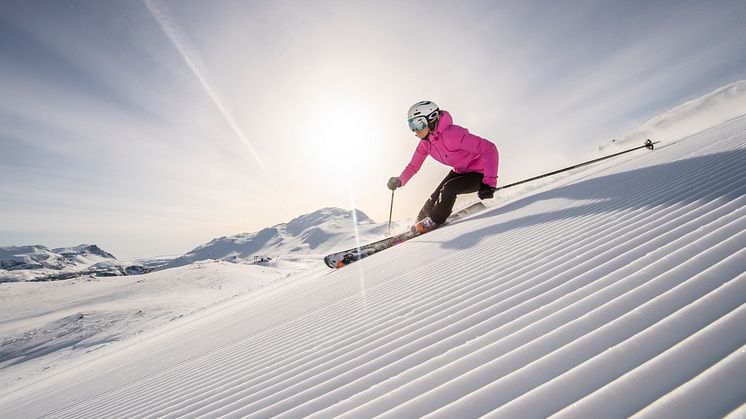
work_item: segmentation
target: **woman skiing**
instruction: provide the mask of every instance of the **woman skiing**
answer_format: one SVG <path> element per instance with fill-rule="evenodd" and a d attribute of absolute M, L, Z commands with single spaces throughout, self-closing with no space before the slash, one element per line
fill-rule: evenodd
<path fill-rule="evenodd" d="M 392 177 L 388 182 L 388 188 L 392 190 L 405 185 L 420 168 L 428 155 L 440 162 L 452 168 L 425 203 L 417 216 L 417 223 L 414 227 L 418 233 L 429 231 L 444 223 L 452 211 L 457 195 L 477 192 L 480 199 L 492 198 L 496 187 L 499 158 L 498 150 L 492 142 L 472 134 L 465 128 L 454 124 L 451 116 L 446 110 L 440 110 L 434 102 L 422 101 L 413 105 L 408 111 L 408 126 L 420 140 L 411 160 L 399 177 Z"/>

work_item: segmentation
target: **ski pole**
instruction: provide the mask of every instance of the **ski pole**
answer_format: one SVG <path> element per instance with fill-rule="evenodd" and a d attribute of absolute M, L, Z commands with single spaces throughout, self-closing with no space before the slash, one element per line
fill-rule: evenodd
<path fill-rule="evenodd" d="M 391 197 L 390 210 L 388 226 L 387 235 L 390 234 L 391 230 L 392 216 L 393 209 L 394 195 L 395 190 L 392 190 Z"/>
<path fill-rule="evenodd" d="M 619 152 L 611 155 L 605 156 L 568 167 L 548 173 L 527 179 L 496 188 L 495 191 L 501 190 L 536 180 L 581 167 L 607 159 L 611 158 L 633 151 L 644 148 L 654 150 L 654 145 L 661 141 L 652 141 L 648 138 L 644 145 Z"/>

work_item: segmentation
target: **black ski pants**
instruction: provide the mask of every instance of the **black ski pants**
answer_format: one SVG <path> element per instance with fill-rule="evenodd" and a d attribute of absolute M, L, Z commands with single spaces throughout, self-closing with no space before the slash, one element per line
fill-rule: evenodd
<path fill-rule="evenodd" d="M 436 224 L 443 224 L 451 213 L 456 201 L 457 195 L 476 192 L 480 190 L 481 185 L 483 178 L 483 174 L 474 172 L 463 173 L 459 174 L 451 170 L 441 182 L 422 208 L 418 214 L 417 221 L 429 216 Z"/>

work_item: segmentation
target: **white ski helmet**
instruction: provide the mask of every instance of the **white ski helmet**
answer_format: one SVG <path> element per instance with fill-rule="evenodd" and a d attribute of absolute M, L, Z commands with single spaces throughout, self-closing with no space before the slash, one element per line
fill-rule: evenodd
<path fill-rule="evenodd" d="M 438 120 L 440 114 L 438 106 L 434 102 L 428 101 L 420 101 L 411 106 L 408 112 L 408 125 L 412 131 L 418 131 L 423 130 L 426 126 L 433 130 Z"/>

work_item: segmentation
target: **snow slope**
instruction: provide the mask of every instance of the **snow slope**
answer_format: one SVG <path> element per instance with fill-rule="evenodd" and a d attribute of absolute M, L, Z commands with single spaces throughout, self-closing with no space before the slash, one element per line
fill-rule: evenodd
<path fill-rule="evenodd" d="M 0 417 L 333 417 L 420 417 L 544 417 L 555 413 L 559 417 L 711 417 L 746 414 L 746 116 L 742 116 L 675 143 L 662 144 L 654 151 L 645 150 L 577 172 L 526 195 L 500 200 L 484 212 L 338 270 L 311 270 L 284 285 L 245 294 L 132 339 L 115 343 L 36 378 L 0 391 Z"/>
<path fill-rule="evenodd" d="M 243 265 L 209 261 L 161 272 L 155 272 L 137 276 L 94 278 L 87 277 L 53 282 L 28 282 L 0 284 L 0 388 L 18 384 L 33 376 L 45 374 L 72 360 L 116 342 L 123 341 L 225 301 L 285 279 L 292 274 L 308 267 L 275 262 L 274 267 Z"/>
<path fill-rule="evenodd" d="M 0 285 L 0 337 L 0 388 L 20 383 L 34 376 L 42 375 L 90 352 L 127 339 L 246 293 L 272 286 L 283 286 L 300 276 L 326 269 L 321 260 L 328 251 L 335 246 L 347 248 L 355 245 L 354 229 L 361 233 L 360 240 L 379 240 L 387 226 L 376 223 L 358 210 L 353 218 L 351 211 L 335 208 L 325 208 L 261 231 L 216 239 L 177 259 L 176 267 L 152 273 L 152 266 L 162 266 L 175 259 L 122 262 L 95 246 L 82 245 L 77 247 L 50 250 L 42 246 L 19 246 L 0 248 L 0 259 L 20 269 L 11 271 L 25 279 L 56 279 L 53 283 L 9 283 Z M 114 278 L 110 276 L 131 274 L 133 265 L 142 267 L 137 278 Z M 255 265 L 252 255 L 272 256 L 272 261 Z"/>
<path fill-rule="evenodd" d="M 668 142 L 677 140 L 694 134 L 722 123 L 733 118 L 746 114 L 746 80 L 740 80 L 717 89 L 710 93 L 684 103 L 651 119 L 641 126 L 625 134 L 613 144 L 625 147 L 640 145 L 648 138 Z"/>

